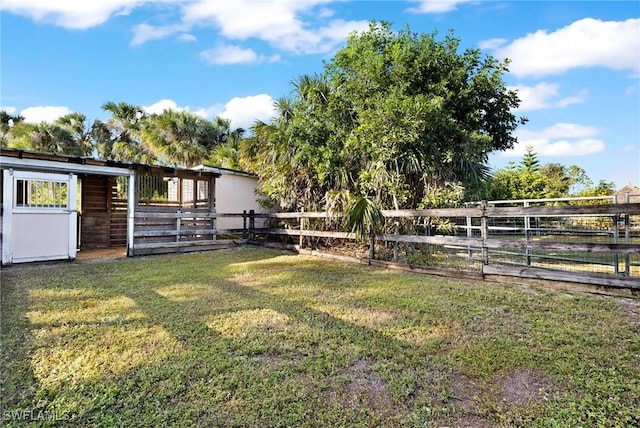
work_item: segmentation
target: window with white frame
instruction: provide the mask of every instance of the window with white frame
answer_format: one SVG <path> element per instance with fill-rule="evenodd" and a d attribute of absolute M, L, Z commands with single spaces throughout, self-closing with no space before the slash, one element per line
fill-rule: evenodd
<path fill-rule="evenodd" d="M 68 207 L 68 183 L 56 181 L 29 179 L 17 179 L 15 182 L 15 208 L 42 208 L 65 209 Z"/>

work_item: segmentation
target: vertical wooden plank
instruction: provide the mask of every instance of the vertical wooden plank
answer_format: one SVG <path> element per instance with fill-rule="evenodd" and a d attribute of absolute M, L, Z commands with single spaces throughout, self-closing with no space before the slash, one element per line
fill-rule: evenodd
<path fill-rule="evenodd" d="M 304 223 L 305 219 L 302 217 L 300 217 L 299 220 L 299 228 L 300 232 L 299 239 L 299 248 L 302 249 L 303 247 L 304 240 L 303 236 L 304 230 Z M 300 211 L 304 213 L 304 208 Z"/>
<path fill-rule="evenodd" d="M 393 261 L 396 262 L 398 261 L 398 246 L 399 226 L 399 222 L 395 220 L 394 225 L 394 236 L 393 257 Z"/>
<path fill-rule="evenodd" d="M 68 255 L 70 259 L 75 259 L 77 252 L 77 179 L 77 175 L 73 174 L 69 174 L 67 189 L 67 193 L 68 199 L 67 203 L 69 216 L 69 232 Z"/>
<path fill-rule="evenodd" d="M 14 190 L 13 169 L 9 169 L 7 170 L 3 170 L 3 188 L 2 221 L 2 264 L 7 265 L 12 263 L 12 219 L 14 200 Z"/>
<path fill-rule="evenodd" d="M 524 216 L 524 224 L 525 242 L 530 242 L 530 216 Z M 526 265 L 529 266 L 531 265 L 531 251 L 528 245 L 525 249 L 525 257 Z M 524 207 L 529 207 L 529 202 L 528 200 L 524 202 Z"/>
<path fill-rule="evenodd" d="M 176 229 L 177 233 L 175 239 L 176 242 L 179 242 L 181 239 L 180 230 L 181 232 L 181 219 L 178 215 L 176 218 Z M 178 214 L 182 212 L 182 210 L 178 209 Z"/>
<path fill-rule="evenodd" d="M 624 216 L 624 224 L 625 244 L 631 244 L 630 237 L 630 216 L 628 212 Z M 628 278 L 630 275 L 630 253 L 625 253 L 625 269 L 624 273 Z M 624 197 L 624 204 L 628 204 L 630 201 L 628 192 L 625 192 Z"/>
<path fill-rule="evenodd" d="M 489 235 L 488 225 L 488 221 L 486 213 L 487 205 L 487 201 L 483 200 L 481 203 L 482 214 L 481 221 L 481 229 L 482 251 L 482 257 L 483 265 L 489 265 L 489 258 L 488 253 L 487 242 Z"/>
<path fill-rule="evenodd" d="M 369 249 L 368 264 L 370 265 L 372 261 L 375 257 L 375 235 L 373 231 L 371 231 L 370 234 L 369 245 Z"/>
<path fill-rule="evenodd" d="M 613 223 L 613 238 L 614 244 L 619 244 L 619 222 L 620 218 L 619 215 L 615 215 L 612 217 Z M 613 252 L 614 275 L 619 275 L 619 255 L 616 251 L 614 254 Z"/>
<path fill-rule="evenodd" d="M 255 218 L 255 212 L 253 209 L 249 211 L 249 240 L 252 241 L 254 240 L 254 236 Z"/>
<path fill-rule="evenodd" d="M 472 222 L 472 218 L 470 216 L 466 216 L 466 235 L 469 239 L 473 237 Z M 468 258 L 471 259 L 473 255 L 471 245 L 469 245 L 468 248 Z"/>
<path fill-rule="evenodd" d="M 135 216 L 135 212 L 137 204 L 136 178 L 135 172 L 131 172 L 129 175 L 127 190 L 128 191 L 127 198 L 127 251 L 128 256 L 134 256 L 134 236 Z"/>
<path fill-rule="evenodd" d="M 215 188 L 216 180 L 214 176 L 210 176 L 209 181 L 209 192 L 208 197 L 209 213 L 216 213 L 217 211 L 215 205 Z M 212 239 L 215 240 L 217 239 L 217 216 L 211 218 L 211 223 L 213 231 L 212 235 Z"/>
<path fill-rule="evenodd" d="M 194 179 L 192 180 L 193 184 L 193 190 L 192 188 L 193 197 L 193 208 L 195 209 L 197 208 L 198 194 L 198 181 L 200 180 Z"/>
<path fill-rule="evenodd" d="M 243 210 L 243 231 L 242 235 L 243 239 L 248 239 L 247 222 L 247 211 L 245 210 Z"/>

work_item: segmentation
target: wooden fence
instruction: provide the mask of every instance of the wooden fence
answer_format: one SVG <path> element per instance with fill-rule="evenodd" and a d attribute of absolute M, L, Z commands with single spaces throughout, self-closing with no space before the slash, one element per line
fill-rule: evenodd
<path fill-rule="evenodd" d="M 427 255 L 441 251 L 442 259 L 467 259 L 467 264 L 458 264 L 447 270 L 452 277 L 459 273 L 462 277 L 472 271 L 482 276 L 509 276 L 573 282 L 611 287 L 622 287 L 640 291 L 640 203 L 596 205 L 496 207 L 483 202 L 478 207 L 417 210 L 382 210 L 385 220 L 384 232 L 369 237 L 367 258 L 368 262 L 395 264 L 402 262 L 436 271 L 438 267 L 422 264 L 408 257 L 407 247 Z M 296 248 L 301 249 L 321 246 L 330 252 L 333 240 L 355 241 L 355 235 L 339 228 L 335 217 L 326 212 L 256 213 L 244 213 L 243 237 L 252 242 L 272 241 L 278 237 L 296 241 Z M 439 233 L 434 223 L 447 223 L 450 227 L 448 233 Z M 255 227 L 256 219 L 265 219 L 272 227 Z M 587 223 L 591 218 L 599 220 L 593 228 Z M 561 222 L 565 227 L 544 227 Z M 515 226 L 495 226 L 501 223 Z"/>
<path fill-rule="evenodd" d="M 134 213 L 134 221 L 133 244 L 129 255 L 142 255 L 163 253 L 200 251 L 224 248 L 235 245 L 246 243 L 247 239 L 236 238 L 228 239 L 220 239 L 220 235 L 237 234 L 243 234 L 243 228 L 223 230 L 217 229 L 215 221 L 219 218 L 243 218 L 243 213 L 214 213 L 206 211 L 184 210 L 161 212 L 156 208 L 152 211 L 139 210 Z"/>

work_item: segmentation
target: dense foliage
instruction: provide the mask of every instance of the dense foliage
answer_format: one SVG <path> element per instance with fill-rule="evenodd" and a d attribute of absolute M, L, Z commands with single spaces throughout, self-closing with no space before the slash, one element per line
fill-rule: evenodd
<path fill-rule="evenodd" d="M 519 103 L 516 93 L 506 89 L 502 77 L 508 66 L 474 48 L 459 53 L 459 40 L 450 34 L 438 41 L 435 34 L 415 34 L 406 29 L 394 33 L 387 23 L 372 23 L 368 31 L 350 36 L 347 44 L 325 65 L 323 74 L 300 77 L 294 84 L 294 95 L 278 102 L 278 116 L 269 123 L 257 123 L 246 152 L 254 170 L 260 175 L 264 192 L 286 209 L 299 208 L 317 209 L 325 205 L 327 192 L 346 190 L 357 196 L 372 198 L 382 208 L 426 207 L 443 200 L 442 193 L 454 193 L 462 185 L 468 196 L 477 195 L 488 173 L 487 158 L 489 152 L 511 148 L 516 141 L 511 132 L 526 119 L 513 116 L 512 111 Z"/>

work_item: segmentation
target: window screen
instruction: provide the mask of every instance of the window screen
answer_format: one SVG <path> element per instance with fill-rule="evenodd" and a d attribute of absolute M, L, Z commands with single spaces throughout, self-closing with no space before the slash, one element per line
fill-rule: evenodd
<path fill-rule="evenodd" d="M 67 199 L 67 183 L 63 182 L 41 180 L 21 179 L 16 179 L 16 192 L 15 207 L 20 208 L 61 208 L 63 209 L 68 207 Z"/>

